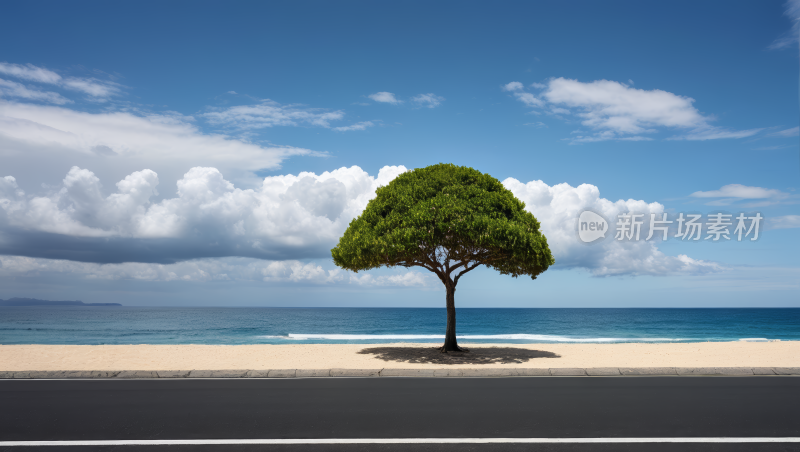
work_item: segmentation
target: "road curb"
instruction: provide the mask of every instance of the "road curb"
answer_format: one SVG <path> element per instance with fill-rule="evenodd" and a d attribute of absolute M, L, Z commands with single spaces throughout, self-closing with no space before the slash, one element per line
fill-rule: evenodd
<path fill-rule="evenodd" d="M 340 377 L 357 377 L 364 378 L 387 377 L 405 378 L 476 377 L 564 376 L 577 377 L 677 376 L 800 376 L 800 367 L 652 367 L 630 368 L 605 367 L 601 368 L 449 368 L 413 369 L 294 369 L 252 370 L 164 370 L 154 371 L 132 370 L 110 371 L 0 371 L 0 379 L 175 379 L 282 378 Z"/>

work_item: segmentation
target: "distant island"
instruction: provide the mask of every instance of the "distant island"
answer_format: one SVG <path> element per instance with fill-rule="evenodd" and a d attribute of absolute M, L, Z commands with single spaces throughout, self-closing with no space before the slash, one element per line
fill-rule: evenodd
<path fill-rule="evenodd" d="M 85 303 L 81 301 L 57 301 L 43 300 L 28 298 L 11 298 L 7 300 L 0 300 L 0 306 L 12 306 L 16 307 L 33 306 L 122 306 L 120 303 Z"/>

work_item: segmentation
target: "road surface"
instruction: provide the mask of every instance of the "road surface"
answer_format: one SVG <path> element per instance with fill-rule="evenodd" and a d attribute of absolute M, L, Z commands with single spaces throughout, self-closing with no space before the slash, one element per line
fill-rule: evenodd
<path fill-rule="evenodd" d="M 681 438 L 800 437 L 800 377 L 534 377 L 530 378 L 370 378 L 175 380 L 0 380 L 0 448 L 7 450 L 133 450 L 208 451 L 387 450 L 451 451 L 460 450 L 634 451 L 701 450 L 737 451 L 800 450 L 800 443 L 600 444 L 465 444 L 181 445 L 176 446 L 138 445 L 10 447 L 8 441 L 275 439 L 424 438 Z"/>

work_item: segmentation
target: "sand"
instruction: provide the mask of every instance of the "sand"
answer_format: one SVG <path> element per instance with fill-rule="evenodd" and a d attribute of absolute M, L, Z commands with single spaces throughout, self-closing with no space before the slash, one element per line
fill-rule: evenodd
<path fill-rule="evenodd" d="M 386 362 L 371 355 L 357 354 L 360 349 L 380 346 L 431 347 L 433 344 L 336 344 L 314 345 L 307 344 L 275 345 L 0 345 L 0 371 L 53 370 L 129 370 L 314 369 L 343 368 L 348 369 L 411 368 L 488 368 L 492 367 L 553 368 L 626 367 L 800 367 L 800 340 L 762 343 L 738 342 L 721 342 L 654 344 L 641 343 L 625 344 L 476 344 L 470 347 L 517 347 L 556 353 L 559 358 L 535 358 L 523 363 L 461 364 L 415 364 L 403 362 Z"/>

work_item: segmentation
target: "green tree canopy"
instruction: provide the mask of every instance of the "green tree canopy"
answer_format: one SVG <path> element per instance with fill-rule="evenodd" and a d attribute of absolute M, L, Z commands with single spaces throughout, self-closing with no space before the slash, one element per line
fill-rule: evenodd
<path fill-rule="evenodd" d="M 460 277 L 482 264 L 514 277 L 526 275 L 534 279 L 554 263 L 546 238 L 540 231 L 540 224 L 518 199 L 496 179 L 471 168 L 445 164 L 438 164 L 401 174 L 386 186 L 380 187 L 361 215 L 352 221 L 332 253 L 334 263 L 339 267 L 356 272 L 385 266 L 422 267 L 436 274 L 447 289 L 448 324 L 443 351 L 459 350 L 455 338 L 455 319 L 454 292 Z"/>

